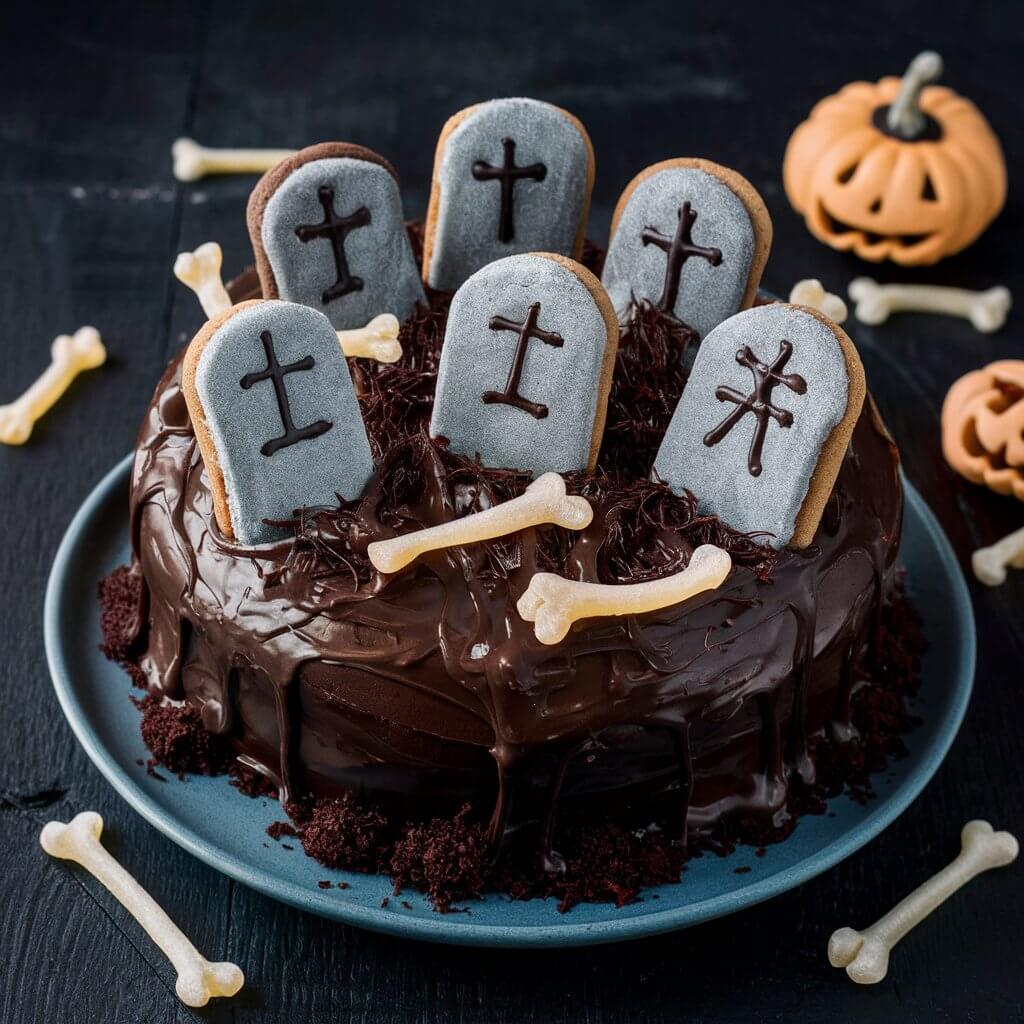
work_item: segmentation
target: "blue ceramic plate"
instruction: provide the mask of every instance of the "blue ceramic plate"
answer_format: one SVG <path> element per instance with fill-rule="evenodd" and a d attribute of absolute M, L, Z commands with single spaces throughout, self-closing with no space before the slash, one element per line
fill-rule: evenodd
<path fill-rule="evenodd" d="M 949 544 L 928 508 L 909 485 L 902 554 L 915 601 L 923 616 L 930 645 L 924 664 L 925 684 L 916 711 L 924 721 L 907 739 L 910 755 L 876 780 L 880 796 L 865 807 L 843 797 L 830 802 L 835 816 L 806 816 L 788 841 L 768 848 L 763 858 L 744 847 L 728 858 L 704 857 L 690 863 L 683 883 L 657 889 L 659 897 L 617 909 L 608 905 L 582 905 L 560 915 L 553 900 L 512 901 L 497 895 L 469 904 L 469 914 L 437 915 L 421 895 L 406 894 L 411 910 L 394 899 L 385 910 L 380 903 L 392 888 L 385 877 L 331 873 L 301 853 L 266 841 L 265 827 L 283 816 L 274 801 L 245 799 L 222 778 L 190 777 L 183 783 L 152 780 L 136 761 L 149 755 L 142 743 L 127 677 L 99 653 L 100 632 L 95 583 L 104 573 L 128 560 L 127 492 L 130 460 L 126 458 L 101 481 L 76 514 L 58 551 L 45 598 L 45 645 L 52 677 L 63 711 L 90 758 L 127 802 L 149 822 L 194 855 L 233 878 L 272 897 L 317 914 L 380 931 L 439 942 L 491 946 L 566 946 L 614 941 L 674 930 L 737 911 L 790 889 L 827 870 L 872 839 L 906 809 L 936 771 L 956 734 L 970 696 L 975 660 L 975 629 L 966 586 Z M 316 882 L 328 876 L 347 880 L 352 888 L 320 890 Z M 750 867 L 749 873 L 735 874 L 738 866 Z"/>

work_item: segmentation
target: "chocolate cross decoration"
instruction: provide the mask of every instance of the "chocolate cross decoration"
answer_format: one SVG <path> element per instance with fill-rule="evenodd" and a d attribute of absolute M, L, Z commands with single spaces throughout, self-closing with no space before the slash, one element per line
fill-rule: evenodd
<path fill-rule="evenodd" d="M 718 266 L 722 260 L 721 249 L 697 246 L 692 241 L 691 232 L 698 215 L 687 200 L 678 211 L 678 218 L 674 236 L 670 238 L 648 226 L 641 234 L 643 245 L 653 244 L 667 253 L 666 271 L 661 295 L 657 302 L 657 308 L 671 315 L 676 304 L 682 272 L 686 261 L 693 255 L 707 260 L 712 266 Z"/>
<path fill-rule="evenodd" d="M 364 283 L 361 278 L 350 273 L 345 248 L 345 241 L 351 231 L 371 224 L 371 213 L 364 205 L 347 217 L 341 217 L 334 211 L 335 190 L 332 186 L 324 185 L 318 189 L 318 198 L 324 211 L 324 221 L 315 225 L 300 225 L 295 230 L 296 236 L 304 243 L 319 239 L 327 239 L 331 242 L 337 277 L 336 282 L 322 293 L 321 301 L 324 305 L 351 292 L 362 290 Z"/>
<path fill-rule="evenodd" d="M 761 362 L 747 345 L 736 352 L 736 362 L 749 369 L 754 377 L 751 393 L 744 395 L 729 386 L 721 385 L 715 390 L 717 400 L 735 403 L 737 407 L 717 426 L 703 437 L 704 445 L 711 447 L 723 440 L 748 412 L 754 413 L 756 423 L 748 457 L 748 471 L 757 478 L 762 472 L 761 456 L 769 419 L 774 418 L 782 428 L 789 428 L 793 422 L 793 415 L 790 411 L 776 407 L 771 402 L 772 390 L 781 384 L 799 395 L 805 394 L 807 389 L 806 381 L 798 374 L 781 374 L 794 349 L 788 340 L 781 340 L 779 346 L 779 353 L 769 366 Z"/>
<path fill-rule="evenodd" d="M 542 330 L 536 326 L 541 306 L 537 301 L 531 305 L 524 322 L 518 323 L 499 316 L 493 316 L 489 321 L 489 329 L 496 331 L 518 331 L 518 344 L 504 391 L 486 391 L 481 398 L 485 404 L 507 404 L 526 412 L 538 420 L 548 416 L 548 406 L 530 401 L 519 394 L 518 390 L 529 342 L 534 338 L 554 347 L 562 347 L 564 342 L 561 334 Z"/>
<path fill-rule="evenodd" d="M 271 331 L 263 331 L 260 336 L 267 357 L 267 367 L 261 371 L 249 373 L 241 378 L 239 386 L 248 391 L 254 384 L 267 380 L 272 381 L 280 415 L 285 432 L 283 436 L 266 441 L 260 449 L 264 456 L 271 456 L 280 450 L 303 440 L 319 436 L 330 430 L 333 424 L 322 419 L 302 428 L 295 428 L 292 418 L 289 400 L 284 380 L 286 375 L 295 372 L 311 370 L 315 364 L 313 356 L 309 355 L 298 361 L 282 366 L 277 359 Z"/>
<path fill-rule="evenodd" d="M 547 170 L 546 166 L 539 162 L 521 167 L 515 166 L 515 140 L 506 137 L 502 139 L 503 153 L 503 163 L 499 168 L 484 161 L 476 161 L 472 166 L 472 176 L 479 181 L 496 180 L 500 181 L 500 213 L 498 229 L 498 239 L 505 244 L 514 240 L 513 192 L 516 181 L 523 179 L 531 179 L 539 182 L 544 180 Z"/>

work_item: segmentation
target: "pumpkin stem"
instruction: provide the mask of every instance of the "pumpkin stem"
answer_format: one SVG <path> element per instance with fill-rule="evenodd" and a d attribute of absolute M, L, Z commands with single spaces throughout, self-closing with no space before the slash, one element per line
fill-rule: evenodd
<path fill-rule="evenodd" d="M 912 140 L 923 134 L 927 123 L 926 115 L 922 112 L 919 102 L 921 93 L 924 87 L 938 79 L 943 70 L 943 61 L 939 54 L 932 51 L 924 51 L 914 58 L 903 77 L 900 90 L 896 98 L 887 111 L 886 124 L 890 133 L 903 139 Z"/>

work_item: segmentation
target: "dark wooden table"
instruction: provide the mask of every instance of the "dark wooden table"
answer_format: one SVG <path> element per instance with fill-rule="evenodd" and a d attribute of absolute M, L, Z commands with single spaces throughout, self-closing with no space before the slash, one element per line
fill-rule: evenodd
<path fill-rule="evenodd" d="M 250 260 L 243 210 L 253 178 L 209 179 L 183 187 L 170 175 L 169 142 L 184 133 L 212 145 L 298 146 L 326 139 L 357 140 L 389 156 L 402 175 L 407 213 L 424 210 L 436 134 L 448 113 L 479 99 L 524 93 L 553 101 L 579 114 L 594 140 L 598 169 L 591 234 L 603 240 L 618 192 L 638 169 L 663 157 L 697 154 L 736 167 L 753 181 L 771 208 L 777 237 L 764 284 L 782 294 L 800 277 L 817 276 L 838 292 L 857 273 L 976 287 L 1006 284 L 1024 301 L 1024 255 L 1021 250 L 1024 125 L 1020 59 L 1024 19 L 1007 5 L 858 4 L 767 19 L 755 4 L 525 3 L 441 3 L 415 11 L 386 5 L 176 4 L 164 0 L 144 4 L 10 5 L 0 19 L 0 309 L 3 323 L 0 402 L 19 394 L 46 364 L 51 337 L 89 322 L 99 326 L 111 352 L 108 365 L 78 381 L 23 448 L 0 448 L 0 1020 L 60 1022 L 222 1020 L 313 1022 L 607 1022 L 829 1020 L 998 1022 L 1024 1020 L 1024 864 L 979 879 L 901 944 L 886 983 L 862 990 L 826 964 L 826 938 L 838 924 L 866 925 L 956 852 L 960 825 L 979 815 L 1024 835 L 1024 572 L 992 591 L 970 581 L 978 620 L 980 658 L 974 698 L 961 734 L 943 768 L 910 810 L 875 842 L 824 876 L 749 912 L 675 935 L 616 947 L 532 953 L 456 950 L 382 937 L 314 918 L 255 894 L 193 859 L 131 812 L 87 760 L 60 714 L 42 651 L 42 598 L 56 546 L 75 509 L 104 471 L 129 450 L 145 403 L 167 359 L 200 325 L 196 300 L 171 277 L 173 255 L 212 238 L 223 244 L 229 273 Z M 816 99 L 849 80 L 899 72 L 925 46 L 945 54 L 948 82 L 977 102 L 1004 141 L 1013 187 L 1007 209 L 980 243 L 936 268 L 913 272 L 867 267 L 816 244 L 784 200 L 779 177 L 785 140 Z M 902 448 L 907 473 L 937 512 L 965 568 L 972 549 L 1024 524 L 1024 506 L 958 480 L 939 457 L 938 409 L 953 379 L 988 360 L 1023 356 L 1017 315 L 994 337 L 951 319 L 903 316 L 875 330 L 853 325 L 875 395 Z M 194 1015 L 176 1001 L 171 971 L 133 921 L 84 874 L 50 862 L 37 847 L 40 823 L 90 807 L 104 814 L 112 847 L 205 952 L 242 963 L 249 981 L 241 997 Z"/>

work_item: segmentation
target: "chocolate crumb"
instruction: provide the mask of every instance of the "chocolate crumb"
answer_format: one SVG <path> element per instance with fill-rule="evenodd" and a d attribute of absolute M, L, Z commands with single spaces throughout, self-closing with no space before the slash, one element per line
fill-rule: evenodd
<path fill-rule="evenodd" d="M 143 740 L 153 755 L 152 765 L 159 764 L 183 778 L 186 773 L 214 775 L 224 772 L 235 757 L 224 739 L 208 732 L 203 725 L 200 712 L 189 704 L 178 705 L 162 702 L 159 697 L 148 695 L 142 699 L 132 698 L 142 714 L 140 728 Z"/>
<path fill-rule="evenodd" d="M 409 825 L 394 846 L 390 861 L 390 870 L 396 893 L 408 885 L 424 890 L 437 910 L 443 913 L 451 910 L 453 901 L 481 897 L 485 884 L 486 844 L 483 826 L 471 820 L 472 808 L 468 804 L 463 806 L 453 819 L 435 818 L 423 825 Z"/>
<path fill-rule="evenodd" d="M 275 821 L 268 826 L 266 830 L 267 834 L 276 841 L 280 841 L 281 836 L 298 837 L 299 833 L 291 823 L 286 821 Z"/>
<path fill-rule="evenodd" d="M 301 832 L 302 845 L 306 853 L 327 867 L 364 871 L 376 871 L 386 853 L 384 834 L 388 824 L 386 817 L 377 809 L 360 807 L 350 793 L 339 799 L 317 801 Z"/>
<path fill-rule="evenodd" d="M 329 880 L 320 880 L 317 884 L 320 889 L 324 890 L 333 888 L 333 883 Z"/>

